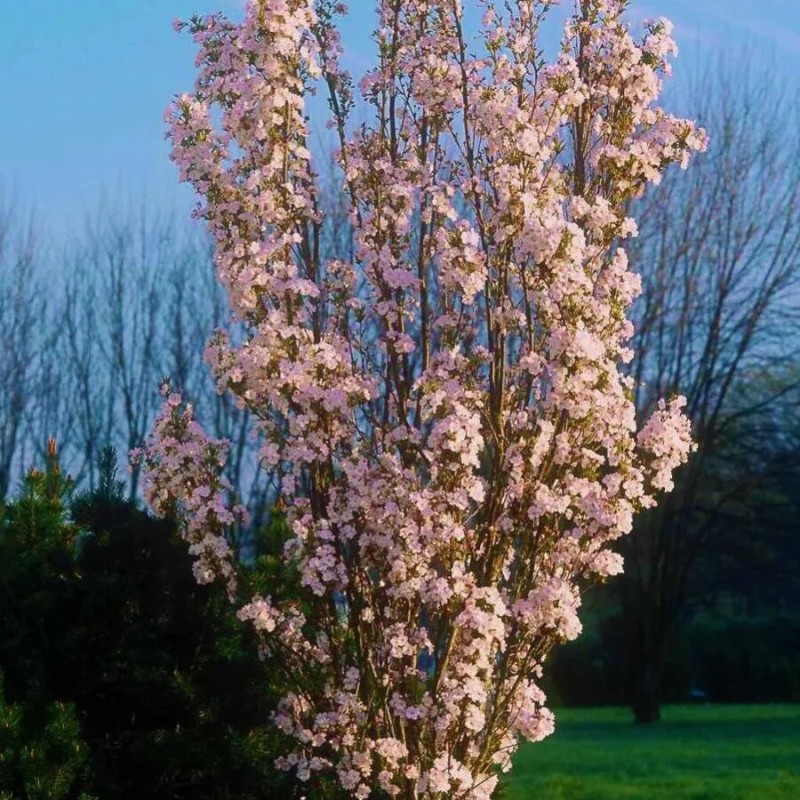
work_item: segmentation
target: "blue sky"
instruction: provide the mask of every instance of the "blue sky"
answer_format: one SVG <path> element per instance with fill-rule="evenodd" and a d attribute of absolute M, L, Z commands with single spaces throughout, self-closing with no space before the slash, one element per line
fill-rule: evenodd
<path fill-rule="evenodd" d="M 236 14 L 242 0 L 34 0 L 1 0 L 0 42 L 3 64 L 0 81 L 0 191 L 43 213 L 51 230 L 65 232 L 80 222 L 89 210 L 96 207 L 102 192 L 146 195 L 157 205 L 189 208 L 189 192 L 179 189 L 163 137 L 163 110 L 174 92 L 190 88 L 193 75 L 193 47 L 187 36 L 173 33 L 172 19 L 217 10 Z M 675 69 L 679 79 L 705 49 L 748 49 L 756 60 L 774 66 L 776 80 L 793 80 L 800 65 L 800 0 L 631 0 L 633 17 L 668 16 L 677 24 L 675 34 L 683 53 Z M 350 0 L 351 15 L 343 34 L 355 69 L 368 61 L 373 3 L 368 0 Z M 572 0 L 561 0 L 569 8 Z"/>

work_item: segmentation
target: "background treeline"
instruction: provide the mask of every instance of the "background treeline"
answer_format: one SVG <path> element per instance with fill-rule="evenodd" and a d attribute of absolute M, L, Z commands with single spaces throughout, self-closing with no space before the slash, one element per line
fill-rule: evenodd
<path fill-rule="evenodd" d="M 228 471 L 235 492 L 253 511 L 252 528 L 234 533 L 252 571 L 266 531 L 274 530 L 270 476 L 259 470 L 246 415 L 215 390 L 200 357 L 212 329 L 229 326 L 226 302 L 214 279 L 211 255 L 199 229 L 135 203 L 104 203 L 68 244 L 56 248 L 34 215 L 21 212 L 7 195 L 0 206 L 0 500 L 3 504 L 0 663 L 5 682 L 0 715 L 0 764 L 18 783 L 0 786 L 7 796 L 40 796 L 26 776 L 49 752 L 89 794 L 107 779 L 100 797 L 120 797 L 145 774 L 160 775 L 145 797 L 226 797 L 200 793 L 214 770 L 227 770 L 218 791 L 256 797 L 270 779 L 266 725 L 272 696 L 260 678 L 270 671 L 215 590 L 194 586 L 185 550 L 167 524 L 154 522 L 136 506 L 140 477 L 136 470 L 114 482 L 107 447 L 125 455 L 145 438 L 159 406 L 158 387 L 165 375 L 192 399 L 210 433 L 233 441 Z M 800 135 L 794 99 L 754 70 L 712 65 L 694 82 L 687 110 L 711 131 L 711 147 L 685 174 L 676 170 L 632 209 L 641 229 L 628 254 L 644 285 L 633 341 L 637 407 L 644 418 L 659 395 L 686 394 L 698 447 L 667 502 L 637 520 L 635 534 L 620 543 L 626 574 L 587 593 L 584 637 L 550 656 L 551 693 L 566 704 L 628 703 L 641 723 L 657 720 L 662 700 L 800 700 L 800 538 L 798 534 L 800 360 Z M 331 189 L 325 247 L 330 255 L 350 256 L 350 234 L 341 198 Z M 66 498 L 47 438 L 58 440 L 60 467 L 83 493 L 80 503 Z M 48 469 L 24 477 L 32 463 Z"/>
<path fill-rule="evenodd" d="M 247 416 L 226 397 L 218 394 L 201 360 L 205 344 L 213 329 L 226 326 L 228 314 L 223 293 L 215 280 L 211 254 L 198 227 L 132 202 L 103 202 L 81 231 L 58 249 L 48 241 L 34 214 L 23 215 L 7 195 L 0 203 L 0 331 L 4 347 L 0 364 L 0 501 L 12 491 L 31 463 L 42 458 L 48 437 L 57 437 L 63 465 L 81 487 L 92 490 L 98 483 L 98 457 L 103 447 L 112 446 L 125 456 L 145 439 L 160 404 L 158 388 L 165 375 L 194 401 L 200 417 L 215 435 L 230 439 L 233 444 L 227 471 L 238 494 L 249 502 L 259 523 L 267 489 L 264 474 L 255 470 Z M 138 495 L 140 476 L 136 468 L 127 477 L 125 491 L 129 499 Z"/>

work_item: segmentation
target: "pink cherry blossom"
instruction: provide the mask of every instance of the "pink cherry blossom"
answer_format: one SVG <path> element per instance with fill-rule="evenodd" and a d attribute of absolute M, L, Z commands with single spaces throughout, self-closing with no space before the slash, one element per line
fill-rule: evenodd
<path fill-rule="evenodd" d="M 705 147 L 705 132 L 656 104 L 675 47 L 666 20 L 651 22 L 637 39 L 625 21 L 626 0 L 579 0 L 554 61 L 543 65 L 537 36 L 553 0 L 481 1 L 482 20 L 473 34 L 462 3 L 449 0 L 377 0 L 378 64 L 357 82 L 368 121 L 353 124 L 354 84 L 340 67 L 341 41 L 335 24 L 345 8 L 333 0 L 249 0 L 241 23 L 213 15 L 186 23 L 198 47 L 196 83 L 166 113 L 173 160 L 200 197 L 196 211 L 213 237 L 217 270 L 243 337 L 213 336 L 205 355 L 222 392 L 228 391 L 255 417 L 263 467 L 275 475 L 291 532 L 283 557 L 298 573 L 302 603 L 274 594 L 240 599 L 226 531 L 244 516 L 220 474 L 227 446 L 205 436 L 182 399 L 165 388 L 165 407 L 143 454 L 149 503 L 158 513 L 176 512 L 195 558 L 198 581 L 220 578 L 285 674 L 287 688 L 274 722 L 295 744 L 277 762 L 303 781 L 327 772 L 353 797 L 489 800 L 521 737 L 536 742 L 554 730 L 540 682 L 550 647 L 580 634 L 580 586 L 622 570 L 612 542 L 631 531 L 635 512 L 654 504 L 692 448 L 681 399 L 663 403 L 638 431 L 630 380 L 620 367 L 631 359 L 629 309 L 642 287 L 623 250 L 637 228 L 625 208 L 672 164 L 686 166 L 690 154 Z M 325 196 L 310 152 L 306 97 L 322 86 L 327 93 L 340 147 L 335 160 L 349 205 L 353 250 L 328 260 L 317 245 L 326 225 Z"/>

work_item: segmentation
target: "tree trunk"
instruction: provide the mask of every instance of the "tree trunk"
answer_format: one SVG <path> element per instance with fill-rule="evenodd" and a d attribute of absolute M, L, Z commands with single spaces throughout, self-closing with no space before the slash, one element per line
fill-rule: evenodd
<path fill-rule="evenodd" d="M 651 724 L 661 721 L 661 694 L 664 668 L 663 659 L 656 653 L 643 653 L 632 666 L 631 708 L 634 716 L 634 721 L 638 724 Z"/>

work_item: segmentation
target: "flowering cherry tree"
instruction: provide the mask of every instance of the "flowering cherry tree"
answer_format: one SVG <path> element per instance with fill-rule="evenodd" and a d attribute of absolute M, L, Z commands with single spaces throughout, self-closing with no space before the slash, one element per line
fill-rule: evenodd
<path fill-rule="evenodd" d="M 256 418 L 263 466 L 277 475 L 291 533 L 283 558 L 298 573 L 303 599 L 281 599 L 281 591 L 237 601 L 236 571 L 225 530 L 247 511 L 230 505 L 222 473 L 227 444 L 207 437 L 180 396 L 165 388 L 166 403 L 144 453 L 148 501 L 156 511 L 177 513 L 194 554 L 198 581 L 222 580 L 268 651 L 279 656 L 289 684 L 274 721 L 294 743 L 278 763 L 305 781 L 327 772 L 353 797 L 490 799 L 521 738 L 539 741 L 554 729 L 539 683 L 548 649 L 579 634 L 580 587 L 623 568 L 610 544 L 631 530 L 634 512 L 652 505 L 692 446 L 680 398 L 663 403 L 637 432 L 630 380 L 619 367 L 631 359 L 628 311 L 641 286 L 620 245 L 637 230 L 624 208 L 667 168 L 705 146 L 705 133 L 655 105 L 674 45 L 666 19 L 650 23 L 636 40 L 623 19 L 626 0 L 579 0 L 552 64 L 542 56 L 540 29 L 553 0 L 481 0 L 474 24 L 459 0 L 378 0 L 377 64 L 357 85 L 372 120 L 358 127 L 349 120 L 356 91 L 341 65 L 336 20 L 346 10 L 336 0 L 250 0 L 241 24 L 215 15 L 185 23 L 199 47 L 197 82 L 167 111 L 173 159 L 201 198 L 196 214 L 205 220 L 216 244 L 216 266 L 244 335 L 235 342 L 217 333 L 206 352 L 221 391 L 230 391 Z M 324 260 L 319 254 L 325 208 L 309 149 L 305 97 L 321 88 L 328 96 L 355 243 L 352 258 Z"/>

